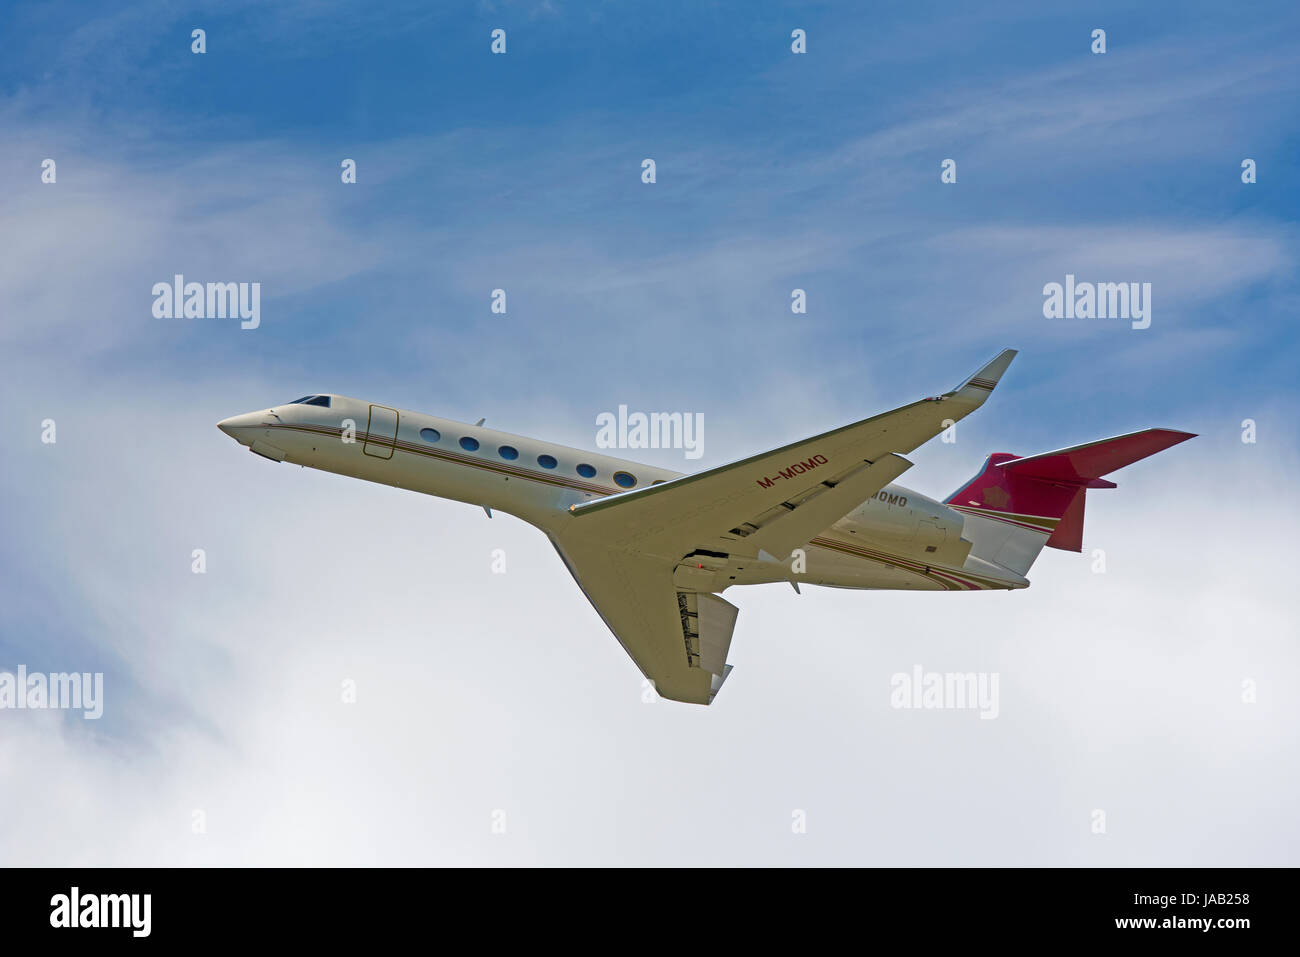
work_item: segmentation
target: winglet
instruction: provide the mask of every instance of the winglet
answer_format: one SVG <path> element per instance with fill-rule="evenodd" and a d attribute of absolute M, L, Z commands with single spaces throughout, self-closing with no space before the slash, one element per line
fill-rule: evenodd
<path fill-rule="evenodd" d="M 961 394 L 973 397 L 972 393 L 976 394 L 991 392 L 998 383 L 1018 351 L 1013 349 L 1005 349 L 999 355 L 982 367 L 953 390 L 953 394 Z"/>

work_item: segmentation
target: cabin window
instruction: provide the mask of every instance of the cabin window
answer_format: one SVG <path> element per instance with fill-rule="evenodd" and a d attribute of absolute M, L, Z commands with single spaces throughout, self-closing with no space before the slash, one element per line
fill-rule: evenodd
<path fill-rule="evenodd" d="M 431 443 L 437 443 L 440 439 L 440 433 L 437 429 L 431 428 L 425 428 L 420 430 L 419 434 L 422 439 Z"/>
<path fill-rule="evenodd" d="M 498 448 L 498 454 L 504 459 L 513 461 L 518 458 L 518 450 L 511 446 L 507 445 L 503 445 Z"/>
<path fill-rule="evenodd" d="M 613 477 L 616 484 L 623 488 L 629 489 L 635 486 L 637 481 L 633 475 L 627 472 L 620 471 L 615 473 Z"/>
<path fill-rule="evenodd" d="M 548 454 L 543 454 L 537 457 L 538 464 L 547 469 L 553 469 L 557 467 L 557 460 L 552 456 Z"/>
<path fill-rule="evenodd" d="M 589 479 L 595 477 L 596 473 L 596 469 L 592 466 L 585 463 L 576 465 L 576 472 L 581 476 Z"/>
<path fill-rule="evenodd" d="M 462 437 L 459 441 L 460 446 L 467 451 L 477 451 L 481 444 L 475 439 L 471 437 Z"/>
<path fill-rule="evenodd" d="M 302 404 L 322 407 L 326 408 L 330 408 L 330 396 L 326 395 L 317 395 L 303 400 Z"/>

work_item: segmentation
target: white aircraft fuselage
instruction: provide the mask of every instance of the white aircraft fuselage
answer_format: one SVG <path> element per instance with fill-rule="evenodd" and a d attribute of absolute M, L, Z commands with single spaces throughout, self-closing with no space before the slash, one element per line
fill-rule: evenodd
<path fill-rule="evenodd" d="M 242 444 L 265 457 L 470 504 L 516 516 L 554 539 L 573 518 L 569 506 L 678 478 L 683 473 L 421 413 L 395 409 L 340 395 L 320 395 L 330 406 L 291 403 L 226 419 L 218 427 Z M 956 590 L 1027 587 L 1027 579 L 970 557 L 962 535 L 966 518 L 961 512 L 905 487 L 891 483 L 818 536 L 791 560 L 762 560 L 759 555 L 730 555 L 715 568 L 701 567 L 700 589 L 716 592 L 735 585 L 787 582 L 856 589 Z M 621 488 L 614 476 L 630 476 L 634 483 Z"/>
<path fill-rule="evenodd" d="M 732 586 L 783 582 L 855 589 L 962 591 L 1025 588 L 1028 570 L 1044 547 L 1081 552 L 1086 491 L 1116 487 L 1103 476 L 1193 437 L 1171 429 L 1148 429 L 1037 455 L 990 454 L 980 472 L 941 503 L 892 482 L 912 466 L 905 456 L 984 404 L 1017 353 L 1006 349 L 954 389 L 769 451 L 687 475 L 619 458 L 337 395 L 314 395 L 219 422 L 220 429 L 265 457 L 510 513 L 544 531 L 598 614 L 661 696 L 688 703 L 711 704 L 732 668 L 727 659 L 739 609 L 719 595 Z"/>

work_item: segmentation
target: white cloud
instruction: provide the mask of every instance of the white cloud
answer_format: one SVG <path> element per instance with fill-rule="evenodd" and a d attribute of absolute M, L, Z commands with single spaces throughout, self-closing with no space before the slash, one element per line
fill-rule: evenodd
<path fill-rule="evenodd" d="M 906 201 L 864 211 L 853 203 L 900 191 L 873 163 L 995 125 L 1022 145 L 1043 134 L 1089 136 L 1277 79 L 1273 62 L 1215 70 L 1197 87 L 1161 87 L 1036 119 L 1074 74 L 991 114 L 976 100 L 789 166 L 707 142 L 680 153 L 676 176 L 660 183 L 667 207 L 713 224 L 712 234 L 606 215 L 623 143 L 563 143 L 486 170 L 464 160 L 507 143 L 472 133 L 391 144 L 362 169 L 368 189 L 436 168 L 472 198 L 512 181 L 478 217 L 364 220 L 325 149 L 262 143 L 179 157 L 153 142 L 112 148 L 30 124 L 21 95 L 4 116 L 4 234 L 22 237 L 0 261 L 6 447 L 0 591 L 6 660 L 108 671 L 104 721 L 2 712 L 0 857 L 12 864 L 405 863 L 1296 864 L 1296 706 L 1281 679 L 1297 667 L 1286 574 L 1297 518 L 1276 505 L 1297 470 L 1295 447 L 1276 447 L 1284 406 L 1251 402 L 1266 430 L 1256 448 L 1203 439 L 1141 464 L 1089 504 L 1088 546 L 1105 547 L 1109 572 L 1093 576 L 1086 559 L 1049 552 L 1024 594 L 955 595 L 749 589 L 727 594 L 742 608 L 728 686 L 711 710 L 640 700 L 640 677 L 540 535 L 507 517 L 253 458 L 215 430 L 217 419 L 301 391 L 286 380 L 311 373 L 409 395 L 488 407 L 492 423 L 590 446 L 591 412 L 639 392 L 667 408 L 708 406 L 709 464 L 876 411 L 888 385 L 908 384 L 902 402 L 957 382 L 947 358 L 1020 329 L 1010 308 L 1066 269 L 1147 270 L 1159 281 L 1157 309 L 1232 295 L 1284 275 L 1294 241 L 1285 229 L 1152 223 L 1044 229 L 1015 221 L 926 239 Z M 1054 343 L 1079 361 L 1039 364 L 1013 404 L 962 425 L 960 446 L 924 449 L 905 481 L 929 493 L 948 489 L 979 463 L 982 435 L 1077 434 L 1108 390 L 1123 394 L 1130 414 L 1199 410 L 1216 399 L 1161 391 L 1143 373 L 1204 356 L 1228 334 L 1213 328 L 1176 339 L 1130 339 L 1122 356 Z M 148 313 L 150 284 L 180 270 L 205 278 L 263 280 L 279 295 L 321 297 L 339 280 L 379 271 L 372 298 L 350 300 L 358 341 L 298 310 L 303 335 L 220 339 L 189 325 L 171 342 Z M 1001 718 L 890 710 L 889 676 L 914 665 L 1001 672 Z M 812 182 L 832 191 L 776 236 L 750 200 L 804 195 Z M 512 324 L 478 325 L 461 305 L 482 300 L 506 272 Z M 838 274 L 813 290 L 810 316 L 791 320 L 786 287 L 819 270 Z M 40 186 L 35 163 L 52 152 L 61 163 L 57 188 Z M 444 361 L 404 381 L 389 368 L 414 356 Z M 702 217 L 689 190 L 731 184 Z M 109 42 L 96 28 L 73 37 L 71 55 Z M 846 202 L 841 170 L 874 178 Z M 40 446 L 37 422 L 57 418 L 59 444 Z M 194 547 L 208 549 L 208 575 L 189 573 Z M 1107 810 L 1110 833 L 1089 833 L 1092 809 Z M 1259 681 L 1259 704 L 1240 704 L 1243 679 Z M 808 835 L 790 834 L 792 810 L 808 811 Z M 494 547 L 507 550 L 508 574 L 490 574 Z M 507 812 L 508 834 L 489 834 L 492 810 Z M 340 703 L 343 679 L 358 681 L 358 704 Z M 191 834 L 192 810 L 207 812 L 208 834 Z M 1034 319 L 1034 344 L 1054 344 Z M 309 353 L 327 339 L 329 362 Z"/>
<path fill-rule="evenodd" d="M 0 764 L 13 786 L 0 799 L 0 847 L 11 864 L 313 863 L 596 863 L 1295 864 L 1297 777 L 1288 753 L 1300 714 L 1280 678 L 1299 665 L 1290 626 L 1287 550 L 1299 529 L 1264 496 L 1222 497 L 1237 481 L 1282 490 L 1296 466 L 1294 450 L 1243 446 L 1230 463 L 1187 444 L 1138 466 L 1090 505 L 1087 545 L 1106 548 L 1108 573 L 1092 575 L 1088 558 L 1052 552 L 1038 563 L 1029 592 L 967 595 L 749 588 L 727 593 L 742 609 L 732 656 L 737 670 L 712 709 L 640 701 L 640 678 L 539 534 L 508 517 L 254 458 L 216 431 L 221 390 L 200 381 L 201 404 L 165 402 L 166 389 L 113 394 L 72 418 L 55 447 L 20 446 L 2 492 L 16 514 L 8 545 L 34 567 L 58 570 L 65 600 L 84 604 L 99 627 L 84 640 L 119 657 L 123 674 L 109 676 L 104 724 L 7 712 Z M 889 675 L 918 663 L 932 669 L 1001 672 L 1001 718 L 982 722 L 970 714 L 891 711 Z M 190 574 L 190 547 L 208 548 L 208 575 Z M 1259 682 L 1259 704 L 1240 704 L 1240 681 Z M 1106 809 L 1110 833 L 1091 835 L 1089 813 Z M 808 835 L 790 834 L 793 809 L 808 811 Z M 340 703 L 342 679 L 358 681 L 358 704 Z M 508 574 L 490 573 L 490 550 L 506 550 Z M 29 633 L 6 648 L 20 655 L 45 636 Z M 493 810 L 507 812 L 507 835 L 489 833 Z M 207 813 L 208 834 L 190 833 L 192 810 Z M 134 684 L 130 701 L 115 695 L 124 680 Z"/>

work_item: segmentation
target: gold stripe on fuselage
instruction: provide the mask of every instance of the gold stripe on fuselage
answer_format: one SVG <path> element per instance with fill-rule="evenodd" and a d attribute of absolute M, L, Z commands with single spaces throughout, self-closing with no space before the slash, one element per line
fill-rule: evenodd
<path fill-rule="evenodd" d="M 619 487 L 610 488 L 520 467 L 501 464 L 446 450 L 426 447 L 386 436 L 375 438 L 365 431 L 355 435 L 356 442 L 389 445 L 397 450 L 539 482 L 553 486 L 608 495 L 626 491 Z M 937 582 L 946 590 L 963 590 L 961 585 L 945 576 L 972 581 L 982 588 L 1006 588 L 1006 584 L 958 569 L 939 568 L 827 538 L 820 537 L 810 540 L 809 545 L 847 554 L 915 574 L 926 580 Z M 258 427 L 311 433 L 340 438 L 345 431 L 341 428 L 265 423 Z"/>

